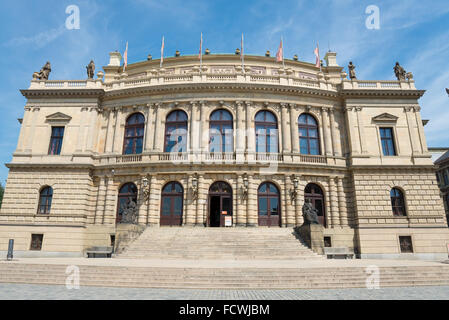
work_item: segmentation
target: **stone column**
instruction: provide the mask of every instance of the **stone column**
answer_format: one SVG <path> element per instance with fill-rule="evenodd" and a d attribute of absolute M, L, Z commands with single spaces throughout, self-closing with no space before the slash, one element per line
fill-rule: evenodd
<path fill-rule="evenodd" d="M 291 153 L 291 130 L 289 130 L 288 112 L 287 108 L 288 108 L 287 104 L 283 103 L 281 103 L 281 115 L 282 135 L 282 154 L 287 154 Z"/>
<path fill-rule="evenodd" d="M 105 180 L 103 177 L 99 177 L 98 185 L 97 190 L 96 201 L 94 219 L 94 224 L 100 224 L 104 223 L 103 214 L 104 210 L 105 194 Z"/>
<path fill-rule="evenodd" d="M 139 225 L 146 225 L 147 221 L 147 201 L 145 201 L 144 194 L 144 188 L 142 182 L 142 180 L 143 176 L 139 178 L 141 179 L 135 184 L 138 186 L 138 203 L 137 201 L 138 207 L 138 220 L 137 220 Z"/>
<path fill-rule="evenodd" d="M 199 130 L 198 126 L 199 122 L 198 113 L 198 107 L 199 107 L 198 103 L 192 101 L 191 103 L 190 101 L 190 143 L 189 141 L 190 147 L 190 151 L 194 154 L 198 154 L 199 152 L 199 143 L 198 145 L 199 137 Z"/>
<path fill-rule="evenodd" d="M 87 115 L 84 115 L 85 112 L 83 111 L 88 111 L 88 107 L 82 107 L 80 111 L 81 113 L 80 117 L 79 130 L 78 130 L 76 146 L 75 153 L 78 153 L 83 151 L 84 143 L 84 122 L 88 120 L 88 119 Z"/>
<path fill-rule="evenodd" d="M 150 151 L 152 145 L 151 141 L 154 140 L 154 133 L 152 121 L 152 114 L 151 105 L 147 104 L 145 108 L 145 128 L 144 132 L 145 136 L 144 141 L 144 146 L 143 151 L 146 152 Z"/>
<path fill-rule="evenodd" d="M 332 142 L 334 154 L 334 156 L 338 157 L 342 156 L 342 149 L 341 145 L 340 136 L 337 130 L 336 124 L 335 120 L 334 109 L 330 109 L 329 112 L 330 118 L 330 122 L 332 137 Z"/>
<path fill-rule="evenodd" d="M 348 137 L 351 154 L 352 155 L 360 155 L 359 139 L 359 135 L 358 130 L 355 129 L 356 125 L 354 118 L 354 111 L 353 113 L 354 108 L 352 107 L 348 107 L 344 110 L 346 111 L 346 115 L 347 127 Z"/>
<path fill-rule="evenodd" d="M 184 225 L 189 226 L 194 226 L 196 221 L 196 215 L 195 211 L 196 205 L 197 200 L 194 200 L 193 197 L 192 181 L 193 177 L 192 175 L 189 175 L 186 180 L 187 180 L 186 185 L 187 186 L 185 191 L 186 197 L 186 207 Z"/>
<path fill-rule="evenodd" d="M 415 109 L 416 124 L 418 129 L 418 133 L 419 139 L 421 143 L 421 149 L 422 153 L 426 153 L 428 152 L 428 148 L 425 135 L 422 121 L 420 112 L 421 108 L 418 106 L 416 106 Z"/>
<path fill-rule="evenodd" d="M 32 109 L 32 116 L 31 125 L 29 130 L 27 133 L 27 143 L 26 147 L 25 152 L 32 153 L 33 149 L 33 143 L 35 135 L 35 128 L 37 121 L 40 109 L 39 107 L 36 107 Z"/>
<path fill-rule="evenodd" d="M 361 107 L 356 107 L 355 109 L 356 111 L 358 128 L 360 145 L 361 151 L 362 154 L 366 154 L 368 152 L 366 146 L 365 135 L 364 131 L 365 131 L 363 119 L 362 114 L 361 115 L 363 108 Z"/>
<path fill-rule="evenodd" d="M 304 191 L 306 182 L 303 178 L 302 176 L 297 176 L 298 181 L 299 179 L 299 184 L 297 192 L 297 196 L 294 204 L 295 206 L 295 216 L 296 226 L 300 226 L 303 225 L 304 221 L 302 214 L 302 207 L 304 204 Z"/>
<path fill-rule="evenodd" d="M 409 133 L 411 146 L 412 150 L 412 155 L 420 154 L 420 150 L 419 146 L 420 142 L 419 142 L 415 128 L 416 121 L 412 121 L 416 119 L 411 118 L 415 118 L 412 112 L 415 109 L 412 107 L 406 107 L 405 106 L 404 111 L 406 115 L 407 124 Z M 399 154 L 399 150 L 397 150 L 398 152 Z"/>
<path fill-rule="evenodd" d="M 321 110 L 322 121 L 324 145 L 325 147 L 324 154 L 327 156 L 332 156 L 333 154 L 332 146 L 331 133 L 329 122 L 329 118 L 328 111 L 329 113 L 329 108 L 323 107 Z"/>
<path fill-rule="evenodd" d="M 207 201 L 206 199 L 208 192 L 207 194 L 206 186 L 204 182 L 204 176 L 205 175 L 201 174 L 198 177 L 198 198 L 195 202 L 196 206 L 196 217 L 195 226 L 204 226 L 204 214 L 203 210 L 205 201 Z"/>
<path fill-rule="evenodd" d="M 157 103 L 157 104 L 154 105 L 156 112 L 154 131 L 153 137 L 154 136 L 153 146 L 153 150 L 156 151 L 161 152 L 163 151 L 163 147 L 165 140 L 165 128 L 163 127 L 163 123 L 161 105 Z M 161 142 L 160 139 L 160 134 L 159 134 L 162 130 L 162 135 L 163 137 Z"/>
<path fill-rule="evenodd" d="M 249 188 L 248 192 L 247 207 L 247 226 L 251 227 L 255 227 L 258 226 L 258 213 L 257 206 L 258 208 L 257 200 L 258 202 L 257 193 L 257 186 L 252 175 L 248 175 Z"/>
<path fill-rule="evenodd" d="M 24 145 L 26 148 L 26 144 L 25 140 L 29 137 L 27 135 L 29 130 L 28 129 L 28 124 L 29 126 L 31 108 L 29 107 L 25 107 L 24 110 L 24 116 L 22 121 L 18 143 L 16 150 L 16 152 L 23 152 L 24 150 L 23 151 Z"/>
<path fill-rule="evenodd" d="M 248 153 L 255 153 L 256 148 L 255 135 L 255 131 L 254 120 L 252 115 L 253 107 L 252 103 L 247 101 L 246 103 L 245 101 L 246 107 L 246 123 L 247 143 L 247 148 L 246 148 Z M 249 158 L 252 159 L 254 158 Z"/>
<path fill-rule="evenodd" d="M 337 192 L 335 181 L 336 177 L 331 176 L 330 178 L 329 176 L 329 192 L 330 212 L 330 217 L 331 227 L 333 228 L 339 225 L 338 201 Z"/>
<path fill-rule="evenodd" d="M 105 153 L 112 153 L 113 141 L 113 125 L 115 122 L 116 117 L 117 113 L 117 108 L 111 108 L 109 111 L 108 118 L 108 122 L 106 134 L 105 151 Z"/>
<path fill-rule="evenodd" d="M 294 227 L 296 223 L 295 214 L 295 210 L 294 206 L 295 200 L 291 195 L 291 192 L 294 188 L 291 179 L 292 178 L 285 174 L 284 179 L 284 195 L 286 206 L 286 210 L 285 214 L 286 218 L 286 227 Z"/>
<path fill-rule="evenodd" d="M 242 194 L 243 187 L 243 176 L 239 174 L 237 176 L 237 184 L 236 195 L 237 195 L 235 199 L 237 211 L 235 214 L 236 224 L 237 228 L 238 227 L 246 226 L 246 219 L 245 212 L 246 214 L 245 205 L 245 201 L 247 201 L 243 199 L 243 192 Z"/>
<path fill-rule="evenodd" d="M 119 154 L 123 153 L 123 144 L 124 130 L 123 131 L 120 129 L 125 127 L 124 113 L 126 112 L 123 108 L 119 108 L 116 115 L 115 122 L 114 130 L 113 149 L 113 153 L 117 153 Z"/>
<path fill-rule="evenodd" d="M 97 119 L 98 113 L 98 109 L 92 106 L 89 110 L 89 116 L 90 118 L 88 132 L 87 140 L 86 151 L 91 152 L 93 151 L 94 137 L 95 130 L 96 128 L 95 124 Z"/>
<path fill-rule="evenodd" d="M 295 111 L 295 105 L 293 104 L 289 104 L 290 121 L 291 139 L 292 149 L 291 147 L 292 153 L 297 154 L 299 153 L 299 132 L 297 120 L 298 120 Z"/>
<path fill-rule="evenodd" d="M 209 123 L 207 117 L 206 119 L 207 111 L 207 105 L 203 100 L 201 103 L 201 118 L 200 116 L 201 121 L 201 125 L 200 138 L 199 136 L 200 142 L 200 148 L 204 154 L 209 152 Z"/>
<path fill-rule="evenodd" d="M 236 104 L 236 112 L 237 116 L 235 136 L 236 144 L 236 158 L 239 163 L 243 163 L 244 162 L 245 142 L 246 138 L 245 125 L 245 114 L 243 109 L 243 105 L 241 101 L 237 101 Z"/>
<path fill-rule="evenodd" d="M 340 226 L 343 227 L 347 227 L 348 225 L 348 219 L 347 206 L 343 182 L 343 178 L 339 177 L 337 177 L 337 188 L 338 196 L 339 208 Z"/>
<path fill-rule="evenodd" d="M 149 218 L 149 222 L 150 226 L 159 226 L 160 224 L 160 208 L 161 202 L 160 204 L 161 185 L 158 181 L 157 176 L 153 175 L 151 175 L 149 181 L 150 190 L 149 203 L 149 214 L 148 212 Z"/>

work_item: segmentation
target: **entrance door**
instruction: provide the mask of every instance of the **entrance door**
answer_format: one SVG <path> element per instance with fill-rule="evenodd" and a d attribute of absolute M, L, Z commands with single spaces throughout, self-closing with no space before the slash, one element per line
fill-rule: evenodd
<path fill-rule="evenodd" d="M 183 203 L 183 188 L 179 183 L 175 182 L 170 182 L 163 188 L 162 192 L 162 196 L 160 218 L 160 226 L 178 226 L 182 225 Z"/>
<path fill-rule="evenodd" d="M 267 182 L 260 185 L 258 192 L 258 222 L 259 226 L 266 226 L 271 227 L 280 226 L 280 197 L 279 192 L 276 186 L 273 183 Z"/>
<path fill-rule="evenodd" d="M 223 182 L 216 182 L 210 187 L 209 194 L 209 227 L 225 227 L 225 216 L 232 216 L 232 189 L 227 183 Z"/>

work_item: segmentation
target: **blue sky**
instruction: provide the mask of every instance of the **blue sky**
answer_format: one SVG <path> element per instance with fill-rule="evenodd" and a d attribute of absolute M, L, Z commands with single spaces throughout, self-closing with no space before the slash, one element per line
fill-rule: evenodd
<path fill-rule="evenodd" d="M 263 55 L 267 49 L 275 55 L 281 35 L 284 39 L 284 56 L 289 59 L 295 54 L 299 55 L 300 60 L 314 62 L 313 51 L 318 40 L 323 54 L 329 47 L 337 52 L 339 65 L 346 67 L 349 61 L 355 62 L 358 79 L 394 80 L 393 67 L 397 60 L 408 71 L 413 72 L 417 88 L 428 90 L 420 101 L 422 108 L 422 118 L 431 120 L 425 129 L 429 146 L 449 146 L 449 101 L 444 89 L 449 86 L 449 5 L 447 0 L 427 1 L 407 0 L 385 1 L 337 0 L 227 1 L 219 0 L 149 0 L 67 1 L 63 0 L 27 1 L 2 1 L 0 44 L 0 66 L 2 73 L 0 80 L 0 106 L 2 113 L 0 120 L 0 163 L 8 163 L 16 147 L 20 126 L 17 119 L 22 117 L 25 100 L 18 90 L 28 88 L 33 72 L 39 70 L 48 59 L 53 64 L 50 79 L 86 79 L 85 67 L 92 58 L 95 62 L 98 70 L 108 63 L 108 53 L 115 50 L 124 51 L 125 43 L 129 42 L 129 63 L 145 60 L 150 52 L 154 58 L 159 58 L 161 36 L 165 35 L 165 51 L 167 56 L 172 56 L 177 49 L 183 54 L 197 54 L 200 35 L 203 31 L 204 48 L 209 48 L 212 53 L 232 53 L 240 44 L 241 32 L 245 33 L 245 50 L 247 54 Z M 66 7 L 73 4 L 80 8 L 80 30 L 69 30 L 65 29 Z M 370 4 L 380 7 L 380 30 L 370 30 L 365 27 L 366 9 Z M 0 164 L 0 180 L 3 184 L 8 174 L 7 168 Z"/>

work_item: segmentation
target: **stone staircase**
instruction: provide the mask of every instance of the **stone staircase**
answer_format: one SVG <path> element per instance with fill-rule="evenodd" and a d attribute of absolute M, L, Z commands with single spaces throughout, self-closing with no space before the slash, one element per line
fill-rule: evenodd
<path fill-rule="evenodd" d="M 169 228 L 148 228 L 120 254 L 115 258 L 166 259 L 243 260 L 299 260 L 326 259 L 322 256 L 318 255 L 305 246 L 297 236 L 292 229 L 280 228 L 206 228 L 167 227 Z"/>

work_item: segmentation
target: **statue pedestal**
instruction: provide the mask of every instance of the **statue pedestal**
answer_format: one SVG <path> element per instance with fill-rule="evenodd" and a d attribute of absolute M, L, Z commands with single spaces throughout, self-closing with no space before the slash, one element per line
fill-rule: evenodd
<path fill-rule="evenodd" d="M 296 229 L 297 232 L 304 241 L 309 248 L 316 253 L 321 255 L 324 254 L 324 227 L 320 224 L 304 224 Z"/>

